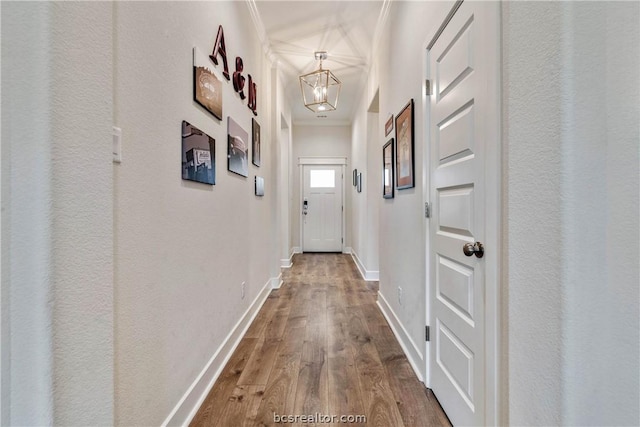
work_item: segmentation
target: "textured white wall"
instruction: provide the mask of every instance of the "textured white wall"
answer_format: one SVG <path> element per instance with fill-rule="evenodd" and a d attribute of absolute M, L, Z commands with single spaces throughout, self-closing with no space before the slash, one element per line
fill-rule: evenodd
<path fill-rule="evenodd" d="M 504 143 L 508 151 L 505 169 L 507 176 L 507 228 L 505 245 L 508 290 L 508 322 L 509 328 L 508 343 L 510 422 L 519 425 L 557 425 L 561 423 L 562 325 L 562 191 L 561 173 L 562 57 L 557 37 L 562 31 L 562 3 L 508 3 L 504 5 L 503 92 L 504 124 Z"/>
<path fill-rule="evenodd" d="M 351 139 L 351 126 L 308 126 L 294 125 L 292 131 L 292 180 L 293 185 L 292 192 L 293 196 L 291 205 L 292 209 L 291 221 L 292 225 L 291 235 L 295 246 L 300 247 L 300 217 L 301 213 L 300 202 L 300 167 L 298 163 L 300 157 L 347 157 L 345 184 L 346 219 L 350 217 L 350 198 L 349 185 L 351 181 L 350 169 Z M 348 226 L 345 232 L 345 246 L 349 246 L 351 232 Z"/>
<path fill-rule="evenodd" d="M 246 4 L 239 2 L 121 2 L 115 4 L 116 39 L 115 90 L 116 123 L 123 132 L 123 162 L 115 167 L 116 253 L 116 423 L 122 425 L 159 425 L 186 391 L 277 268 L 278 248 L 272 233 L 273 216 L 277 212 L 272 138 L 271 101 L 268 88 L 272 81 L 271 66 L 265 60 Z M 244 178 L 227 171 L 227 116 L 231 116 L 251 135 L 251 112 L 235 93 L 231 82 L 223 80 L 223 120 L 219 121 L 192 100 L 192 47 L 210 53 L 219 25 L 223 25 L 230 71 L 234 69 L 235 56 L 242 56 L 246 73 L 252 74 L 258 86 L 258 120 L 262 128 L 262 167 L 249 166 L 249 178 Z M 180 170 L 181 120 L 186 120 L 216 139 L 216 186 L 211 186 L 182 180 Z M 265 197 L 254 197 L 254 178 L 256 174 L 266 178 Z M 241 300 L 241 284 L 246 281 L 246 296 Z M 216 69 L 221 77 L 221 64 Z"/>
<path fill-rule="evenodd" d="M 8 339 L 2 341 L 3 365 L 3 398 L 3 425 L 113 425 L 113 196 L 111 154 L 112 94 L 112 9 L 109 3 L 17 3 L 2 4 L 2 164 L 3 217 L 2 302 L 3 328 L 8 327 Z"/>
<path fill-rule="evenodd" d="M 505 273 L 508 285 L 508 399 L 509 423 L 515 425 L 639 425 L 639 375 L 638 296 L 638 209 L 639 75 L 639 3 L 562 3 L 508 2 L 503 5 L 504 122 L 506 186 Z"/>

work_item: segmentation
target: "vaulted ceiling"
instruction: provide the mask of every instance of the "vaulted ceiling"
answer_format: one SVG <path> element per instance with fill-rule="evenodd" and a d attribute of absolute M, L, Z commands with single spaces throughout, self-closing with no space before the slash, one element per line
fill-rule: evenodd
<path fill-rule="evenodd" d="M 350 123 L 364 89 L 374 50 L 377 46 L 391 0 L 371 1 L 266 1 L 248 0 L 250 9 L 266 50 L 278 64 L 287 95 L 292 105 L 293 122 L 301 124 L 343 124 Z M 302 101 L 298 76 L 316 70 L 319 64 L 314 57 L 314 51 L 328 51 L 328 59 L 323 62 L 323 68 L 331 70 L 342 83 L 341 93 L 336 111 L 314 113 L 306 108 Z"/>

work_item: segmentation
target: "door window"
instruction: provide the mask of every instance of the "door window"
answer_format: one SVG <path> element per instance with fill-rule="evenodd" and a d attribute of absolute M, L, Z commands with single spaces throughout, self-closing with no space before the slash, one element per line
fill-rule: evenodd
<path fill-rule="evenodd" d="M 335 188 L 335 170 L 310 170 L 310 188 Z"/>

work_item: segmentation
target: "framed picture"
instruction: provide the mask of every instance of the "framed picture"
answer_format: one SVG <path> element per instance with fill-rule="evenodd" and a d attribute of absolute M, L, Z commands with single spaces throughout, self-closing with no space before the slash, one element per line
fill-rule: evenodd
<path fill-rule="evenodd" d="M 260 130 L 260 126 L 256 120 L 252 118 L 252 163 L 256 166 L 260 167 L 261 163 L 260 157 L 261 147 Z"/>
<path fill-rule="evenodd" d="M 222 121 L 222 85 L 221 80 L 216 77 L 212 70 L 211 62 L 209 58 L 194 47 L 193 50 L 194 74 L 194 100 L 208 111 L 215 117 Z"/>
<path fill-rule="evenodd" d="M 255 179 L 255 195 L 258 196 L 264 196 L 264 179 L 265 178 L 256 176 Z"/>
<path fill-rule="evenodd" d="M 383 198 L 389 199 L 394 197 L 394 157 L 393 159 L 394 140 L 392 137 L 383 147 Z"/>
<path fill-rule="evenodd" d="M 414 166 L 414 126 L 413 99 L 408 103 L 395 118 L 396 151 L 395 149 L 396 165 L 396 188 L 399 190 L 415 187 Z"/>
<path fill-rule="evenodd" d="M 189 180 L 214 185 L 215 183 L 215 140 L 211 137 L 186 121 L 182 121 L 182 179 Z"/>
<path fill-rule="evenodd" d="M 357 169 L 354 169 L 353 172 L 353 185 L 354 187 L 357 186 L 357 176 L 358 174 Z"/>
<path fill-rule="evenodd" d="M 388 119 L 385 125 L 385 136 L 388 136 L 391 132 L 393 129 L 393 115 L 391 114 Z"/>
<path fill-rule="evenodd" d="M 357 178 L 357 191 L 359 194 L 362 190 L 362 173 L 358 173 Z"/>
<path fill-rule="evenodd" d="M 228 117 L 228 170 L 241 176 L 248 177 L 248 147 L 247 143 L 248 139 L 248 133 L 230 117 Z"/>

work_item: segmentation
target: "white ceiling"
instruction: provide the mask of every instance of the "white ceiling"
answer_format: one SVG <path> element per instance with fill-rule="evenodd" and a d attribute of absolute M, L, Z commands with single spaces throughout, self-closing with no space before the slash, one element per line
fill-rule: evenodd
<path fill-rule="evenodd" d="M 328 0 L 304 1 L 270 1 L 248 0 L 253 17 L 266 49 L 273 59 L 278 62 L 286 93 L 291 103 L 293 122 L 300 124 L 343 124 L 350 123 L 357 104 L 364 89 L 373 51 L 377 45 L 387 12 L 390 0 L 370 1 L 332 1 Z M 302 101 L 298 76 L 316 70 L 319 64 L 314 57 L 314 51 L 328 51 L 328 59 L 323 62 L 323 68 L 331 70 L 342 83 L 341 93 L 336 110 L 319 114 L 312 112 L 305 107 Z"/>

